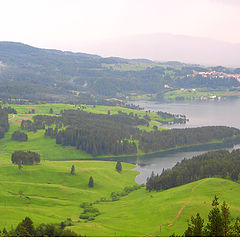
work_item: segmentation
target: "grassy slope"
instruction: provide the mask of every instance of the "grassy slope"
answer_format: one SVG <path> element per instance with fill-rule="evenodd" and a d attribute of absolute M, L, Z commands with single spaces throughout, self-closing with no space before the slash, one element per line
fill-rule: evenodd
<path fill-rule="evenodd" d="M 174 232 L 181 235 L 187 226 L 187 220 L 192 215 L 199 211 L 202 217 L 207 218 L 207 214 L 211 206 L 211 202 L 215 194 L 219 195 L 221 203 L 225 199 L 232 209 L 233 216 L 240 215 L 240 206 L 238 200 L 240 196 L 240 184 L 227 180 L 214 178 L 202 180 L 182 186 L 161 192 L 148 192 L 143 188 L 135 191 L 115 202 L 100 203 L 94 206 L 98 208 L 101 213 L 94 221 L 84 222 L 78 218 L 82 210 L 79 206 L 83 201 L 92 202 L 103 197 L 110 199 L 110 193 L 120 191 L 126 186 L 132 186 L 137 172 L 132 171 L 133 165 L 123 163 L 123 172 L 119 174 L 115 170 L 115 162 L 85 161 L 63 161 L 59 162 L 49 161 L 43 161 L 40 165 L 32 166 L 25 166 L 21 172 L 7 160 L 1 163 L 0 174 L 0 226 L 10 228 L 11 225 L 15 226 L 18 222 L 26 216 L 31 217 L 36 224 L 43 222 L 59 223 L 67 218 L 71 218 L 74 222 L 74 226 L 70 227 L 75 231 L 83 235 L 90 236 L 168 236 Z M 94 177 L 95 187 L 90 190 L 87 185 L 90 175 Z M 70 176 L 70 170 L 73 163 L 76 169 L 76 176 Z M 19 194 L 21 190 L 30 200 Z M 175 218 L 180 211 L 181 213 L 178 218 Z"/>
<path fill-rule="evenodd" d="M 79 206 L 83 201 L 91 202 L 99 199 L 102 197 L 110 198 L 110 193 L 114 191 L 120 191 L 126 186 L 133 186 L 135 177 L 138 173 L 132 170 L 134 166 L 130 164 L 123 163 L 123 171 L 120 175 L 115 169 L 116 162 L 84 161 L 65 162 L 43 161 L 40 165 L 30 166 L 23 166 L 22 171 L 19 171 L 17 166 L 11 164 L 9 160 L 1 161 L 0 176 L 0 213 L 1 211 L 0 224 L 1 228 L 6 227 L 9 229 L 11 225 L 15 225 L 26 216 L 31 217 L 36 224 L 43 223 L 59 223 L 67 218 L 71 218 L 75 221 L 79 220 L 79 216 L 82 210 Z M 88 188 L 88 181 L 90 176 L 93 176 L 95 184 L 93 189 Z M 76 175 L 72 176 L 70 172 L 72 164 L 75 164 Z M 30 198 L 30 200 L 18 193 L 21 191 Z"/>
<path fill-rule="evenodd" d="M 216 193 L 220 198 L 221 203 L 225 200 L 230 206 L 231 213 L 235 217 L 240 215 L 240 206 L 239 202 L 240 192 L 240 184 L 228 180 L 212 178 L 202 180 L 161 192 L 146 192 L 145 188 L 136 191 L 116 202 L 104 203 L 97 205 L 102 214 L 97 217 L 95 221 L 91 222 L 78 224 L 70 228 L 88 236 L 169 236 L 174 232 L 177 234 L 182 235 L 187 226 L 187 220 L 198 212 L 207 220 L 207 214 L 211 207 L 211 203 L 214 196 Z M 176 218 L 179 212 L 181 214 Z"/>

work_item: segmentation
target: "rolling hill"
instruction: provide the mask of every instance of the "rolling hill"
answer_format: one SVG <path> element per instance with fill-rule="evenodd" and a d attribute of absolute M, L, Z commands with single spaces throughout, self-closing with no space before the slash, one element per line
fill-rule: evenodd
<path fill-rule="evenodd" d="M 240 69 L 231 69 L 222 67 L 214 68 L 208 68 L 197 65 L 186 64 L 177 62 L 167 62 L 163 63 L 150 61 L 145 59 L 126 59 L 113 57 L 105 58 L 95 55 L 37 48 L 20 43 L 12 42 L 0 42 L 0 99 L 16 98 L 21 99 L 30 99 L 33 101 L 45 100 L 62 102 L 69 101 L 85 102 L 91 100 L 94 105 L 93 100 L 114 97 L 123 97 L 130 94 L 156 94 L 160 99 L 164 92 L 169 91 L 165 86 L 170 85 L 171 89 L 208 87 L 217 88 L 221 87 L 225 88 L 229 88 L 240 85 L 236 79 L 228 78 L 213 80 L 211 78 L 187 77 L 196 71 L 210 71 L 214 70 L 223 71 L 229 73 L 238 73 Z"/>

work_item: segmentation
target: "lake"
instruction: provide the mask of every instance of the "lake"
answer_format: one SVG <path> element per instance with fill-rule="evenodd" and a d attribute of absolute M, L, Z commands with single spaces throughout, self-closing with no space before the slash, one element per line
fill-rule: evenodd
<path fill-rule="evenodd" d="M 149 101 L 131 101 L 131 103 L 138 105 L 146 110 L 167 112 L 175 114 L 184 114 L 190 120 L 185 124 L 168 125 L 164 127 L 177 128 L 195 127 L 206 126 L 228 126 L 233 127 L 240 128 L 240 99 L 236 99 L 234 100 L 229 100 L 217 102 L 205 102 L 171 103 L 164 103 Z M 197 155 L 207 152 L 208 150 L 204 151 L 187 151 L 168 153 L 164 153 L 154 154 L 151 156 L 144 156 L 138 157 L 134 159 L 126 159 L 126 161 L 136 163 L 136 170 L 141 173 L 136 178 L 136 182 L 140 184 L 145 183 L 148 176 L 150 176 L 152 171 L 155 173 L 161 173 L 163 168 L 171 168 L 179 161 L 185 158 L 190 158 Z M 235 145 L 234 149 L 240 148 L 240 145 Z M 234 148 L 227 148 L 228 150 L 232 150 Z"/>

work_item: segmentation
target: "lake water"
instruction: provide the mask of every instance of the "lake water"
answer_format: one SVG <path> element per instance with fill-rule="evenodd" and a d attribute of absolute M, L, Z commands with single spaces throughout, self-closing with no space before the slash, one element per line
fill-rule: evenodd
<path fill-rule="evenodd" d="M 190 120 L 186 124 L 168 125 L 164 127 L 179 128 L 193 127 L 208 126 L 229 126 L 233 127 L 240 128 L 240 99 L 235 99 L 237 100 L 214 102 L 200 102 L 178 103 L 163 103 L 148 101 L 135 101 L 130 103 L 138 105 L 146 110 L 168 112 L 176 114 L 184 114 Z M 150 176 L 152 171 L 155 173 L 161 173 L 163 168 L 171 168 L 178 162 L 185 158 L 189 158 L 206 152 L 210 150 L 204 151 L 186 151 L 175 153 L 165 153 L 155 154 L 151 156 L 146 156 L 138 157 L 134 159 L 130 160 L 126 159 L 126 161 L 132 162 L 136 163 L 136 170 L 141 173 L 136 178 L 136 182 L 140 184 L 145 183 L 148 176 Z M 234 149 L 240 148 L 240 145 L 235 145 Z M 233 148 L 228 148 L 228 150 L 232 150 Z"/>

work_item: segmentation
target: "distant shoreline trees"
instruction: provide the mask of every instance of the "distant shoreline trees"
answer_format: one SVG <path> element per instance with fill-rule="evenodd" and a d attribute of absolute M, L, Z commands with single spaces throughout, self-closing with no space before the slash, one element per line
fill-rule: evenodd
<path fill-rule="evenodd" d="M 167 169 L 162 171 L 161 175 L 154 175 L 154 172 L 148 179 L 147 177 L 146 189 L 150 191 L 155 190 L 159 191 L 182 185 L 198 180 L 205 178 L 212 177 L 216 177 L 227 178 L 237 182 L 240 172 L 240 149 L 237 150 L 233 150 L 230 154 L 230 152 L 226 150 L 222 150 L 210 152 L 193 157 L 190 159 L 185 159 L 178 163 L 171 169 Z"/>

